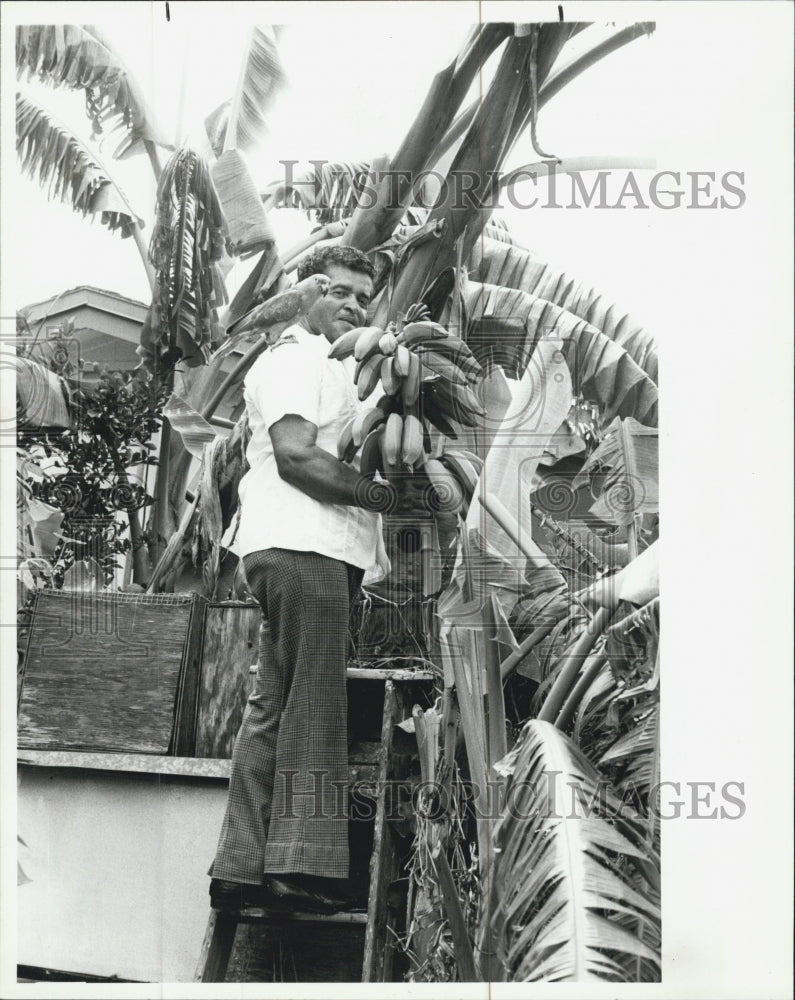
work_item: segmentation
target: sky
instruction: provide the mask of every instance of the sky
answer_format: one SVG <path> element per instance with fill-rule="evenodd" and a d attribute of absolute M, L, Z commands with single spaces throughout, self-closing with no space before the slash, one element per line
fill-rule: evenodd
<path fill-rule="evenodd" d="M 412 122 L 435 74 L 457 53 L 468 29 L 469 15 L 453 17 L 426 9 L 425 16 L 393 17 L 363 38 L 336 32 L 322 19 L 286 25 L 278 45 L 290 84 L 271 114 L 269 139 L 249 157 L 253 177 L 263 186 L 281 175 L 280 159 L 368 160 L 377 154 L 393 154 Z M 94 20 L 108 34 L 143 87 L 165 135 L 203 147 L 203 118 L 232 94 L 251 16 L 245 7 L 239 20 L 217 4 L 170 4 L 171 21 L 154 17 L 154 5 L 138 5 L 138 17 L 123 4 L 113 18 Z M 658 39 L 641 38 L 599 64 L 552 100 L 539 116 L 539 144 L 560 157 L 621 153 L 653 159 L 660 131 L 654 128 L 661 96 L 656 66 Z M 73 213 L 69 206 L 47 200 L 37 181 L 15 176 L 14 244 L 17 249 L 15 289 L 18 306 L 34 302 L 79 284 L 91 284 L 147 301 L 149 288 L 134 244 Z M 518 239 L 535 252 L 600 289 L 642 319 L 650 286 L 638 247 L 652 249 L 652 222 L 634 212 L 602 212 L 596 226 L 592 211 L 513 208 L 506 200 L 503 216 Z M 155 186 L 146 155 L 112 162 L 108 147 L 99 151 L 142 219 L 152 225 Z M 91 142 L 81 94 L 42 86 L 27 80 L 23 87 L 71 128 Z M 302 212 L 285 208 L 270 214 L 281 250 L 286 250 L 310 231 L 311 225 Z M 522 137 L 505 165 L 507 169 L 537 160 L 527 135 Z M 227 279 L 232 294 L 249 268 L 239 264 Z M 487 86 L 494 64 L 494 58 L 472 90 Z M 608 256 L 602 251 L 607 238 L 616 249 Z M 516 189 L 517 201 L 523 201 L 522 187 Z M 33 230 L 36 240 L 24 238 Z"/>

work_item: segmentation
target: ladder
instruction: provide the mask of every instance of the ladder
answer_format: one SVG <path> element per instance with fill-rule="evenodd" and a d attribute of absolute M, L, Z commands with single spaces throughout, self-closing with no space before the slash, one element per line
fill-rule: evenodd
<path fill-rule="evenodd" d="M 395 952 L 395 938 L 391 931 L 400 917 L 390 886 L 400 878 L 400 861 L 396 849 L 396 836 L 388 822 L 389 782 L 401 777 L 393 750 L 395 726 L 410 714 L 412 705 L 421 693 L 428 690 L 434 677 L 430 670 L 374 669 L 348 666 L 347 675 L 352 691 L 361 684 L 384 683 L 381 735 L 375 770 L 375 809 L 372 851 L 369 866 L 369 892 L 366 910 L 354 908 L 330 914 L 304 913 L 276 913 L 256 907 L 233 910 L 211 910 L 194 978 L 196 982 L 225 982 L 239 925 L 253 924 L 287 934 L 291 928 L 305 928 L 309 924 L 364 931 L 362 982 L 391 982 Z M 352 778 L 357 771 L 356 764 L 351 763 Z"/>

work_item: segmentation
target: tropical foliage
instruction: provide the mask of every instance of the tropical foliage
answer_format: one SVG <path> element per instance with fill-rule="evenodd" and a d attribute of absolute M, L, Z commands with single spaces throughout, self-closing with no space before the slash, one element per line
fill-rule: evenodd
<path fill-rule="evenodd" d="M 63 427 L 28 408 L 20 413 L 20 500 L 26 552 L 21 567 L 23 579 L 32 589 L 34 580 L 56 586 L 75 584 L 85 576 L 98 589 L 111 584 L 120 566 L 118 559 L 133 549 L 133 562 L 142 558 L 144 539 L 138 513 L 153 502 L 135 472 L 156 464 L 152 435 L 158 430 L 163 403 L 162 390 L 145 371 L 110 371 L 81 359 L 71 327 L 61 326 L 40 346 L 33 336 L 18 343 L 18 362 L 58 379 L 68 399 L 68 424 Z"/>
<path fill-rule="evenodd" d="M 488 373 L 478 386 L 487 417 L 474 429 L 452 421 L 443 436 L 455 437 L 485 463 L 457 525 L 438 517 L 434 557 L 442 571 L 410 580 L 424 625 L 411 639 L 438 669 L 439 705 L 413 716 L 422 778 L 445 792 L 436 811 L 417 811 L 406 946 L 415 980 L 644 981 L 660 979 L 659 830 L 653 807 L 659 755 L 656 460 L 657 356 L 650 334 L 596 292 L 519 245 L 487 208 L 507 157 L 524 134 L 542 162 L 540 113 L 560 89 L 599 59 L 653 29 L 646 23 L 591 36 L 587 24 L 531 24 L 483 24 L 473 29 L 455 60 L 437 74 L 419 114 L 393 156 L 368 163 L 333 163 L 292 179 L 254 187 L 255 233 L 246 228 L 253 182 L 238 151 L 257 142 L 283 78 L 272 34 L 254 29 L 234 96 L 207 117 L 208 140 L 216 158 L 207 163 L 193 150 L 176 149 L 161 175 L 155 146 L 164 144 L 122 63 L 92 28 L 26 27 L 17 33 L 17 67 L 52 84 L 82 89 L 96 130 L 122 129 L 117 155 L 145 149 L 159 177 L 158 209 L 149 249 L 154 295 L 141 347 L 156 375 L 149 426 L 133 422 L 144 446 L 158 418 L 154 402 L 176 387 L 182 431 L 202 435 L 223 393 L 237 394 L 251 351 L 225 376 L 215 346 L 250 309 L 283 290 L 300 257 L 319 240 L 335 240 L 368 252 L 378 268 L 369 322 L 384 327 L 417 306 L 465 340 Z M 153 508 L 150 590 L 172 587 L 191 556 L 201 565 L 208 595 L 218 585 L 220 536 L 233 521 L 248 429 L 243 421 L 208 440 L 191 501 L 184 501 L 191 455 L 165 422 Z M 26 167 L 68 194 L 77 210 L 96 212 L 95 189 L 112 190 L 112 179 L 41 111 L 19 100 L 17 145 Z M 318 225 L 311 238 L 282 253 L 270 238 L 266 212 L 290 204 L 310 213 Z M 224 317 L 216 314 L 226 298 L 217 271 L 220 260 L 255 250 L 259 257 Z M 407 179 L 388 193 L 377 171 L 408 179 L 433 167 L 449 182 L 434 205 Z M 450 193 L 462 173 L 477 178 L 472 198 L 458 204 Z M 493 77 L 483 93 L 466 105 L 475 80 L 493 56 Z M 104 383 L 109 407 L 121 405 L 134 387 Z M 466 779 L 473 794 L 463 805 L 451 791 Z M 380 194 L 374 205 L 358 198 L 367 182 Z M 567 45 L 579 35 L 579 53 L 566 62 Z M 564 801 L 579 813 L 553 808 Z"/>

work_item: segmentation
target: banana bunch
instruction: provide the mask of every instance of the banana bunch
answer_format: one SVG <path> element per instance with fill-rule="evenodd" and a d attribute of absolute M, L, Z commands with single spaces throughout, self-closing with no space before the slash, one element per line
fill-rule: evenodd
<path fill-rule="evenodd" d="M 424 305 L 414 305 L 401 320 L 401 328 L 364 327 L 351 330 L 334 342 L 328 356 L 340 360 L 353 356 L 356 362 L 354 377 L 360 401 L 368 399 L 380 384 L 383 393 L 376 404 L 347 422 L 337 445 L 340 459 L 349 463 L 361 447 L 360 472 L 369 476 L 377 471 L 383 476 L 423 467 L 439 496 L 459 496 L 458 510 L 467 494 L 471 497 L 473 472 L 476 481 L 478 472 L 473 467 L 473 455 L 453 451 L 451 462 L 459 466 L 449 470 L 444 464 L 444 454 L 431 458 L 431 426 L 450 439 L 456 437 L 455 423 L 474 427 L 485 413 L 475 390 L 483 371 L 465 342 L 428 318 Z"/>

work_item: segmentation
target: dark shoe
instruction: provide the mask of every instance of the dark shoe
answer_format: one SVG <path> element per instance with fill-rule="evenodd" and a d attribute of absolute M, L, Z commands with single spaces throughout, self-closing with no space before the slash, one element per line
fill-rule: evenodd
<path fill-rule="evenodd" d="M 320 890 L 304 886 L 292 878 L 283 878 L 279 876 L 270 876 L 265 878 L 264 887 L 266 897 L 263 904 L 266 908 L 287 912 L 302 912 L 333 913 L 345 907 L 346 901 L 340 898 L 335 898 Z"/>
<path fill-rule="evenodd" d="M 212 878 L 210 884 L 211 905 L 212 909 L 233 910 L 243 909 L 249 907 L 259 907 L 264 905 L 265 894 L 263 885 L 244 883 Z"/>

